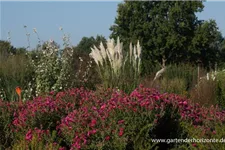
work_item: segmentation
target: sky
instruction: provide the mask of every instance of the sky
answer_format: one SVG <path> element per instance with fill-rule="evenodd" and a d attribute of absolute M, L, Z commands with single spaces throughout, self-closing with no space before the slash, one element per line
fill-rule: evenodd
<path fill-rule="evenodd" d="M 62 38 L 64 33 L 69 34 L 72 45 L 77 45 L 84 36 L 88 37 L 92 36 L 101 35 L 105 36 L 107 40 L 111 32 L 109 29 L 114 23 L 115 18 L 117 15 L 117 6 L 121 1 L 114 1 L 106 2 L 108 1 L 91 2 L 93 1 L 80 2 L 76 1 L 72 2 L 64 2 L 60 1 L 56 2 L 24 2 L 8 1 L 10 2 L 0 0 L 0 40 L 7 40 L 8 32 L 10 32 L 10 39 L 13 46 L 18 47 L 27 47 L 30 42 L 31 47 L 35 48 L 38 43 L 37 35 L 33 32 L 33 28 L 36 28 L 39 36 L 42 41 L 46 41 L 50 39 L 54 40 L 62 46 L 63 42 Z M 204 2 L 205 7 L 203 12 L 197 14 L 198 18 L 205 20 L 212 19 L 216 20 L 218 26 L 224 37 L 225 35 L 225 2 L 218 1 L 216 2 Z M 26 32 L 30 34 L 29 42 L 27 39 Z M 61 26 L 63 28 L 63 32 L 58 30 Z M 25 31 L 24 25 L 28 26 Z"/>

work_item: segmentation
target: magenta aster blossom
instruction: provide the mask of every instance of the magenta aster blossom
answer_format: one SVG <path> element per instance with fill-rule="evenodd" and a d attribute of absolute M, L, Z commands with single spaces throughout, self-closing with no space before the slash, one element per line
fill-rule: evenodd
<path fill-rule="evenodd" d="M 25 139 L 29 141 L 31 141 L 33 136 L 32 135 L 32 130 L 30 129 L 26 134 L 26 135 Z"/>

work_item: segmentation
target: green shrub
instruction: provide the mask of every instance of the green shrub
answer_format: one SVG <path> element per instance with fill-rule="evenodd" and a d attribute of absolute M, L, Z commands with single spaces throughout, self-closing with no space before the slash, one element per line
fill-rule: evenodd
<path fill-rule="evenodd" d="M 160 82 L 160 91 L 169 93 L 174 93 L 184 95 L 188 94 L 186 92 L 186 87 L 187 89 L 186 83 L 184 79 L 177 78 L 169 79 L 163 78 Z"/>
<path fill-rule="evenodd" d="M 57 137 L 57 133 L 58 132 L 54 131 L 50 133 L 43 130 L 37 129 L 36 130 L 30 131 L 29 132 L 30 135 L 27 133 L 26 137 L 23 135 L 21 135 L 19 139 L 13 144 L 12 149 L 13 150 L 23 150 L 27 149 L 32 150 L 41 150 L 45 149 L 50 150 L 59 150 L 61 148 L 59 144 L 56 142 L 55 141 Z M 28 136 L 31 136 L 31 140 L 30 138 L 29 141 L 27 136 Z M 65 150 L 63 147 L 62 150 Z"/>
<path fill-rule="evenodd" d="M 218 73 L 217 71 L 216 78 L 217 85 L 216 90 L 216 98 L 217 104 L 222 108 L 220 109 L 224 109 L 225 107 L 225 71 L 219 71 Z"/>
<path fill-rule="evenodd" d="M 197 82 L 197 76 L 198 78 L 197 70 L 197 66 L 193 66 L 189 64 L 177 64 L 179 65 L 173 64 L 175 65 L 170 65 L 168 66 L 166 71 L 164 75 L 163 74 L 163 78 L 166 78 L 167 80 L 171 80 L 175 78 L 177 78 L 183 80 L 185 80 L 181 82 L 184 82 L 186 89 L 186 91 L 190 90 Z"/>
<path fill-rule="evenodd" d="M 10 124 L 12 123 L 14 115 L 13 117 L 13 114 L 15 109 L 18 109 L 15 103 L 5 102 L 4 103 L 1 99 L 0 101 L 0 133 L 0 149 L 5 149 L 9 147 L 10 147 L 13 142 L 14 138 L 14 133 L 11 129 L 11 125 Z"/>
<path fill-rule="evenodd" d="M 84 87 L 88 89 L 95 90 L 96 88 L 96 84 L 100 84 L 101 82 L 95 67 L 96 67 L 92 60 L 87 53 L 80 51 L 75 48 L 74 49 L 72 61 L 70 67 L 73 68 L 70 73 L 69 83 L 69 87 L 73 88 L 74 87 Z"/>
<path fill-rule="evenodd" d="M 220 124 L 219 122 L 214 122 L 210 125 L 212 126 L 205 127 L 199 126 L 193 126 L 190 124 L 186 122 L 182 122 L 182 126 L 188 133 L 188 134 L 187 138 L 189 139 L 204 140 L 206 141 L 198 142 L 196 141 L 195 143 L 194 141 L 191 143 L 186 143 L 190 150 L 191 149 L 195 150 L 198 149 L 205 149 L 216 150 L 225 149 L 225 144 L 224 146 L 225 138 L 224 140 L 225 133 L 225 129 L 224 124 Z M 207 141 L 208 139 L 208 143 Z M 211 143 L 210 141 L 211 139 Z"/>

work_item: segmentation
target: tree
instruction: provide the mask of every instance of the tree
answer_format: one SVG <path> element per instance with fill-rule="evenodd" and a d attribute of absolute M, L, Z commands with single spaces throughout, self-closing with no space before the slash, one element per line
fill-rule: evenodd
<path fill-rule="evenodd" d="M 0 60 L 3 61 L 6 59 L 7 59 L 7 58 L 10 54 L 14 54 L 16 49 L 16 48 L 13 47 L 10 43 L 11 42 L 5 41 L 0 40 Z"/>
<path fill-rule="evenodd" d="M 224 69 L 225 63 L 225 37 L 223 37 L 223 41 L 221 43 L 221 48 L 220 52 L 221 56 L 220 54 L 220 59 L 218 60 L 221 60 L 218 65 L 221 66 L 223 66 Z"/>
<path fill-rule="evenodd" d="M 196 27 L 199 23 L 195 14 L 197 12 L 201 12 L 204 7 L 202 1 L 176 1 L 172 2 L 164 1 L 141 1 L 132 2 L 126 1 L 123 3 L 119 4 L 117 12 L 118 12 L 118 16 L 115 19 L 115 24 L 109 28 L 112 31 L 111 38 L 116 38 L 118 35 L 127 47 L 130 41 L 134 43 L 139 39 L 143 49 L 143 54 L 142 58 L 143 62 L 143 69 L 148 69 L 150 64 L 155 64 L 153 63 L 157 61 L 161 62 L 162 58 L 166 58 L 168 62 L 179 62 L 185 60 L 187 55 L 187 49 L 191 43 L 191 39 L 193 38 Z"/>
<path fill-rule="evenodd" d="M 195 35 L 192 40 L 192 45 L 190 46 L 189 53 L 190 51 L 189 56 L 191 57 L 191 61 L 198 61 L 198 60 L 206 67 L 215 67 L 213 66 L 217 63 L 220 63 L 220 59 L 222 54 L 222 46 L 223 38 L 221 32 L 219 31 L 216 23 L 215 20 L 210 20 L 208 21 L 204 21 L 198 25 L 198 26 L 195 31 Z"/>
<path fill-rule="evenodd" d="M 222 39 L 224 39 L 222 43 L 222 50 L 225 50 L 225 37 Z"/>
<path fill-rule="evenodd" d="M 91 47 L 95 46 L 94 45 L 98 47 L 100 44 L 100 42 L 103 42 L 104 45 L 106 45 L 106 41 L 105 37 L 98 35 L 97 35 L 95 39 L 93 36 L 89 37 L 83 37 L 79 43 L 76 47 L 76 49 L 75 47 L 76 51 L 88 53 L 88 55 L 91 51 Z"/>
<path fill-rule="evenodd" d="M 16 48 L 15 53 L 17 55 L 21 55 L 21 54 L 25 55 L 27 51 L 26 48 L 20 47 L 21 48 Z"/>

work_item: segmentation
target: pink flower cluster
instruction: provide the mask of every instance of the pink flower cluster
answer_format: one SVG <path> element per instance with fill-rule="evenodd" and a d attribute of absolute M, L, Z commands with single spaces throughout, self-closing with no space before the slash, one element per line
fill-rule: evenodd
<path fill-rule="evenodd" d="M 49 96 L 41 97 L 37 97 L 30 101 L 26 101 L 22 106 L 18 106 L 15 110 L 15 104 L 0 101 L 1 111 L 2 112 L 8 111 L 13 113 L 13 118 L 11 128 L 17 132 L 26 133 L 25 138 L 28 142 L 32 140 L 34 133 L 37 134 L 40 139 L 45 135 L 52 130 L 56 130 L 58 134 L 71 148 L 71 150 L 85 148 L 89 145 L 109 144 L 113 140 L 117 138 L 125 141 L 126 135 L 127 133 L 131 132 L 127 125 L 132 124 L 132 119 L 131 114 L 143 116 L 150 113 L 154 116 L 154 123 L 157 124 L 158 120 L 163 116 L 168 107 L 173 110 L 177 110 L 180 116 L 180 120 L 189 122 L 193 125 L 207 127 L 213 122 L 224 123 L 225 111 L 219 111 L 219 108 L 213 106 L 209 108 L 204 108 L 197 104 L 191 104 L 189 100 L 183 97 L 173 94 L 168 94 L 166 93 L 160 94 L 157 90 L 146 88 L 142 86 L 136 89 L 129 95 L 122 92 L 115 91 L 110 89 L 101 93 L 97 93 L 80 88 L 72 89 L 57 93 L 54 97 L 54 92 L 50 92 Z M 55 124 L 54 127 L 50 125 Z"/>
<path fill-rule="evenodd" d="M 39 141 L 43 139 L 41 138 L 45 135 L 49 135 L 49 130 L 43 130 L 36 128 L 33 130 L 31 129 L 30 128 L 26 134 L 25 138 L 27 141 L 31 141 L 33 137 L 33 135 L 36 135 Z"/>
<path fill-rule="evenodd" d="M 20 129 L 25 129 L 38 127 L 35 125 L 39 124 L 38 128 L 42 128 L 42 125 L 46 124 L 50 124 L 53 122 L 43 122 L 42 118 L 50 117 L 51 119 L 52 115 L 57 120 L 57 118 L 60 118 L 66 115 L 70 112 L 71 112 L 82 104 L 80 103 L 83 102 L 89 98 L 87 97 L 90 97 L 92 93 L 90 92 L 86 92 L 83 88 L 79 89 L 75 89 L 71 89 L 67 91 L 63 92 L 59 92 L 56 96 L 52 96 L 51 97 L 52 93 L 50 93 L 50 96 L 42 97 L 37 97 L 35 98 L 31 101 L 26 101 L 23 105 L 18 107 L 18 109 L 14 111 L 14 115 L 13 113 L 14 118 L 12 123 L 17 132 Z M 59 122 L 61 120 L 59 119 L 58 119 Z"/>
<path fill-rule="evenodd" d="M 83 105 L 79 109 L 75 110 L 62 119 L 61 124 L 57 127 L 63 135 L 68 138 L 68 141 L 73 143 L 72 145 L 72 149 L 79 149 L 93 142 L 92 136 L 96 138 L 100 136 L 104 133 L 105 137 L 102 138 L 107 142 L 108 141 L 117 135 L 118 137 L 122 137 L 127 130 L 126 125 L 127 120 L 124 119 L 120 120 L 114 116 L 118 111 L 124 113 L 124 118 L 130 114 L 131 112 L 139 114 L 143 114 L 146 112 L 150 112 L 155 113 L 155 123 L 157 123 L 158 119 L 162 116 L 166 108 L 171 107 L 175 110 L 176 108 L 180 114 L 182 120 L 190 122 L 194 125 L 199 125 L 203 126 L 207 124 L 214 115 L 214 120 L 218 121 L 222 123 L 225 115 L 224 112 L 220 112 L 217 107 L 212 107 L 208 109 L 201 107 L 197 104 L 190 104 L 189 100 L 184 97 L 179 96 L 174 94 L 166 94 L 168 93 L 161 94 L 154 89 L 145 88 L 141 86 L 136 89 L 129 95 L 121 92 L 115 91 L 111 94 L 111 98 L 107 99 L 100 99 L 96 97 L 89 98 L 87 105 Z"/>
<path fill-rule="evenodd" d="M 39 142 L 44 142 L 46 150 L 47 149 L 51 149 L 66 150 L 66 148 L 64 147 L 60 147 L 58 143 L 56 142 L 51 143 L 51 141 L 45 141 L 42 139 L 50 139 L 51 137 L 49 130 L 42 130 L 37 128 L 33 129 L 35 130 L 29 129 L 25 136 L 25 140 L 29 142 L 26 144 L 30 144 L 33 142 L 31 142 L 33 139 L 38 141 Z"/>

